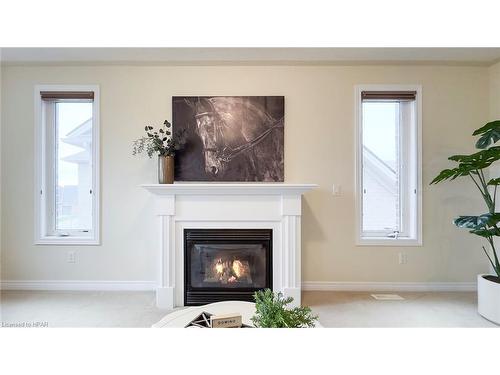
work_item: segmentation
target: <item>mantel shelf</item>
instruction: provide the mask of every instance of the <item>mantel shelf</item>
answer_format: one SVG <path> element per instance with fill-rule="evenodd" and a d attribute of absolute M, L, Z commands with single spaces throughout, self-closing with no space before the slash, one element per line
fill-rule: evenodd
<path fill-rule="evenodd" d="M 141 187 L 154 194 L 161 195 L 301 195 L 308 191 L 317 187 L 319 185 L 313 184 L 274 183 L 175 183 L 173 184 L 142 184 Z"/>

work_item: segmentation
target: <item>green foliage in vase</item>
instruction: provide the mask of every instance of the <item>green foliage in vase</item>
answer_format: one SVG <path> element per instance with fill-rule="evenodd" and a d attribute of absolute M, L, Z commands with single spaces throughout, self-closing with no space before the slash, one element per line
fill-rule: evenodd
<path fill-rule="evenodd" d="M 151 126 L 145 126 L 146 137 L 142 137 L 134 141 L 132 154 L 137 155 L 145 151 L 150 158 L 157 153 L 160 156 L 174 156 L 176 151 L 179 151 L 186 144 L 186 133 L 184 129 L 176 132 L 172 135 L 170 122 L 165 120 L 162 127 L 156 130 Z"/>
<path fill-rule="evenodd" d="M 290 297 L 284 298 L 281 292 L 275 294 L 269 289 L 258 291 L 254 294 L 256 304 L 256 313 L 251 319 L 255 326 L 261 328 L 300 328 L 313 327 L 319 317 L 312 315 L 311 309 L 308 307 L 287 308 L 286 306 L 294 300 Z"/>
<path fill-rule="evenodd" d="M 486 205 L 488 212 L 477 216 L 461 216 L 453 221 L 457 227 L 469 229 L 471 233 L 479 236 L 485 238 L 489 245 L 490 252 L 483 246 L 482 248 L 498 277 L 500 278 L 500 264 L 497 250 L 495 249 L 494 237 L 500 237 L 500 213 L 496 213 L 496 203 L 497 189 L 500 184 L 500 178 L 492 178 L 487 181 L 485 171 L 495 162 L 500 159 L 500 146 L 495 146 L 495 144 L 500 138 L 500 120 L 496 120 L 488 123 L 482 127 L 473 132 L 473 136 L 480 136 L 476 143 L 476 147 L 479 151 L 469 155 L 455 155 L 448 158 L 450 160 L 458 164 L 455 168 L 442 170 L 432 181 L 431 184 L 436 184 L 448 180 L 454 180 L 460 177 L 469 177 L 473 182 L 479 191 Z"/>

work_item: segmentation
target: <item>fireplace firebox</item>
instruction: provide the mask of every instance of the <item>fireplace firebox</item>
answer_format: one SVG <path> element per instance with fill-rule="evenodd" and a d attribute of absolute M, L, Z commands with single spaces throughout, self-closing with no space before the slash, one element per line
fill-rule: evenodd
<path fill-rule="evenodd" d="M 232 300 L 253 301 L 253 295 L 255 291 L 267 288 L 272 288 L 272 229 L 184 229 L 184 305 L 193 306 L 222 301 Z"/>

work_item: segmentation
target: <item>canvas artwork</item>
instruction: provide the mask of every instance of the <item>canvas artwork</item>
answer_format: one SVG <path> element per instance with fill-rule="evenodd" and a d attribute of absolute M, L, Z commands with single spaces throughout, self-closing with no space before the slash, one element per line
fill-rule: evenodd
<path fill-rule="evenodd" d="M 234 182 L 238 181 L 271 182 L 284 182 L 284 96 L 200 96 L 198 97 L 173 97 L 172 109 L 173 113 L 173 127 L 175 131 L 185 128 L 187 139 L 185 147 L 176 154 L 175 179 L 179 181 L 221 181 Z"/>

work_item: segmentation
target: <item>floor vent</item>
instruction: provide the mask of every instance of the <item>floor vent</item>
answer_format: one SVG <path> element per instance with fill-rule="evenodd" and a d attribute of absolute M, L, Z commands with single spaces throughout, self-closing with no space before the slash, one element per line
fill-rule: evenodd
<path fill-rule="evenodd" d="M 404 300 L 404 298 L 399 295 L 395 294 L 371 294 L 372 297 L 377 300 L 389 301 Z"/>

